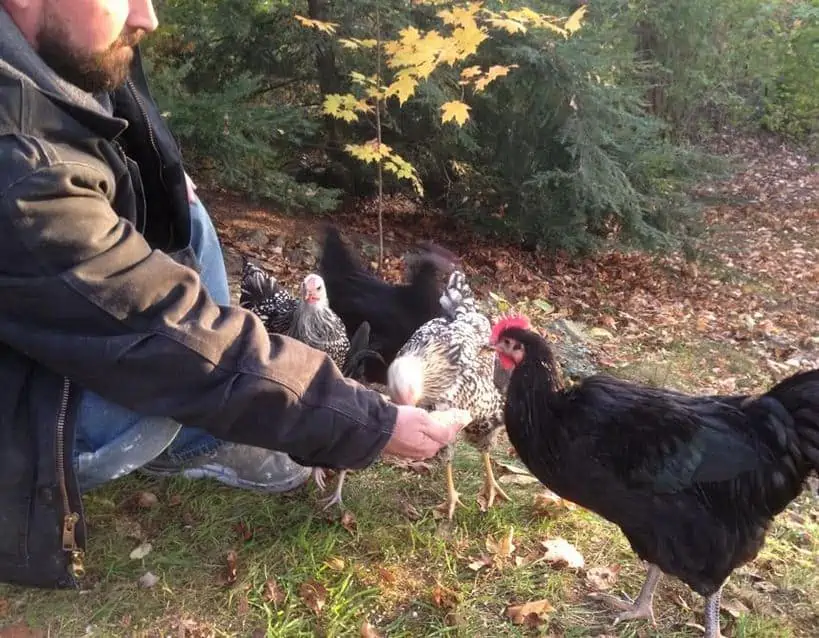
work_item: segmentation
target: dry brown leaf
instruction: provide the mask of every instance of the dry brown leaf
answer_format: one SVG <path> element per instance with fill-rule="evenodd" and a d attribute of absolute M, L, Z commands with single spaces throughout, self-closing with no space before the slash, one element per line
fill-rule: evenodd
<path fill-rule="evenodd" d="M 313 579 L 302 584 L 299 588 L 299 596 L 308 608 L 316 615 L 320 615 L 322 609 L 326 602 L 328 593 L 326 588 L 320 583 Z"/>
<path fill-rule="evenodd" d="M 344 511 L 341 517 L 340 522 L 341 526 L 351 534 L 355 534 L 357 530 L 357 521 L 355 517 L 352 512 L 348 511 Z"/>
<path fill-rule="evenodd" d="M 529 628 L 535 629 L 546 621 L 549 614 L 553 612 L 554 608 L 547 599 L 536 600 L 522 604 L 508 606 L 505 612 L 506 616 L 510 619 L 513 624 L 522 624 Z"/>
<path fill-rule="evenodd" d="M 253 536 L 253 532 L 252 531 L 247 524 L 241 521 L 234 525 L 234 530 L 241 539 L 245 542 L 247 542 L 251 540 Z"/>
<path fill-rule="evenodd" d="M 171 495 L 168 501 L 168 505 L 172 507 L 174 507 L 179 506 L 182 502 L 182 497 L 178 494 L 175 494 Z"/>
<path fill-rule="evenodd" d="M 265 602 L 272 603 L 277 607 L 283 604 L 286 598 L 285 592 L 284 592 L 275 579 L 268 579 L 263 586 L 262 597 Z"/>
<path fill-rule="evenodd" d="M 366 620 L 364 620 L 360 628 L 360 632 L 361 638 L 381 638 L 381 634 Z"/>
<path fill-rule="evenodd" d="M 520 475 L 526 475 L 531 476 L 531 473 L 524 467 L 520 466 L 516 464 L 503 462 L 499 461 L 494 461 L 494 464 L 499 468 L 503 470 L 502 474 L 506 474 L 508 473 Z"/>
<path fill-rule="evenodd" d="M 417 521 L 421 519 L 422 515 L 416 507 L 408 501 L 404 500 L 400 504 L 400 508 L 401 512 L 408 520 L 413 521 Z"/>
<path fill-rule="evenodd" d="M 329 568 L 334 571 L 343 571 L 346 565 L 345 561 L 339 557 L 330 557 L 325 561 L 325 565 Z"/>
<path fill-rule="evenodd" d="M 532 475 L 516 474 L 505 474 L 497 478 L 498 483 L 502 484 L 519 485 L 529 485 L 539 482 L 537 478 Z"/>
<path fill-rule="evenodd" d="M 577 549 L 570 543 L 561 537 L 540 542 L 545 551 L 542 559 L 557 568 L 561 568 L 566 567 L 574 569 L 578 569 L 583 568 L 585 562 L 583 557 Z"/>
<path fill-rule="evenodd" d="M 723 599 L 720 605 L 721 609 L 727 612 L 735 619 L 743 615 L 746 615 L 750 613 L 750 609 L 741 601 L 735 598 L 731 598 L 727 599 Z"/>
<path fill-rule="evenodd" d="M 510 526 L 509 532 L 498 541 L 491 537 L 487 537 L 485 543 L 487 550 L 490 554 L 505 558 L 511 556 L 514 552 L 516 548 L 513 542 L 513 527 Z"/>
<path fill-rule="evenodd" d="M 250 609 L 250 604 L 246 593 L 242 593 L 238 596 L 237 607 L 237 615 L 241 617 L 247 615 Z"/>
<path fill-rule="evenodd" d="M 618 565 L 608 567 L 604 566 L 591 568 L 587 571 L 586 576 L 587 581 L 592 588 L 599 591 L 608 590 L 616 583 L 621 567 Z"/>
<path fill-rule="evenodd" d="M 234 550 L 229 550 L 226 555 L 226 573 L 225 580 L 227 584 L 231 584 L 235 582 L 237 578 L 237 563 L 238 559 L 237 554 Z"/>
<path fill-rule="evenodd" d="M 142 491 L 137 494 L 136 501 L 140 508 L 149 508 L 154 507 L 158 503 L 158 499 L 156 495 L 152 492 Z"/>
<path fill-rule="evenodd" d="M 467 566 L 471 570 L 476 572 L 484 568 L 491 567 L 493 564 L 493 559 L 489 556 L 485 555 L 481 555 L 480 557 L 471 559 Z"/>
<path fill-rule="evenodd" d="M 533 502 L 533 506 L 536 512 L 542 515 L 550 515 L 562 509 L 571 510 L 577 509 L 575 504 L 560 497 L 550 490 L 547 490 L 535 496 Z"/>
<path fill-rule="evenodd" d="M 32 628 L 24 622 L 20 622 L 0 628 L 0 638 L 42 638 L 46 635 L 44 630 Z"/>
<path fill-rule="evenodd" d="M 143 542 L 138 546 L 131 551 L 129 557 L 132 560 L 141 560 L 145 558 L 152 550 L 152 544 L 149 542 Z"/>
<path fill-rule="evenodd" d="M 432 602 L 438 607 L 444 609 L 453 610 L 457 607 L 459 600 L 458 593 L 439 584 L 436 584 L 432 591 Z"/>
<path fill-rule="evenodd" d="M 395 583 L 396 579 L 394 575 L 391 571 L 384 567 L 379 567 L 378 571 L 381 578 L 385 583 L 391 585 Z"/>

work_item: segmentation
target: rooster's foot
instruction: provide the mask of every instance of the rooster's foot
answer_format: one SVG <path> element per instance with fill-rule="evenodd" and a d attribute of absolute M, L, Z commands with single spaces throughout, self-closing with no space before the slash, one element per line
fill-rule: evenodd
<path fill-rule="evenodd" d="M 337 486 L 331 496 L 323 499 L 319 499 L 319 503 L 323 504 L 322 510 L 324 511 L 337 504 L 341 510 L 343 509 L 342 494 L 342 490 L 347 471 L 341 471 L 339 475 Z"/>
<path fill-rule="evenodd" d="M 493 506 L 496 497 L 511 503 L 511 498 L 507 495 L 497 482 L 493 473 L 491 464 L 491 460 L 488 454 L 484 452 L 483 457 L 485 473 L 483 486 L 478 496 L 478 501 L 483 511 L 487 510 Z"/>
<path fill-rule="evenodd" d="M 616 617 L 613 623 L 614 627 L 622 621 L 644 619 L 651 621 L 652 626 L 656 624 L 653 606 L 653 596 L 662 574 L 661 570 L 656 565 L 650 565 L 644 584 L 637 599 L 632 603 L 607 594 L 592 594 L 591 597 L 602 601 L 610 606 L 623 612 Z"/>
<path fill-rule="evenodd" d="M 441 513 L 446 512 L 448 520 L 452 520 L 457 505 L 466 506 L 461 502 L 459 493 L 455 489 L 451 461 L 446 464 L 446 468 L 447 500 L 434 508 Z"/>
<path fill-rule="evenodd" d="M 321 468 L 316 467 L 312 469 L 312 478 L 320 492 L 324 492 L 326 485 L 325 478 L 327 473 Z"/>
<path fill-rule="evenodd" d="M 591 598 L 601 601 L 614 608 L 622 611 L 613 622 L 613 627 L 621 622 L 631 620 L 645 619 L 650 621 L 653 626 L 656 622 L 653 610 L 653 605 L 651 601 L 641 602 L 639 600 L 632 603 L 607 594 L 602 594 L 597 593 L 589 595 Z"/>

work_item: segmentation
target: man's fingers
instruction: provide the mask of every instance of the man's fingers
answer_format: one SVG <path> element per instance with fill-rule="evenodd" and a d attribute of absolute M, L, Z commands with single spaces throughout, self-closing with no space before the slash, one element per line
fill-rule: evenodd
<path fill-rule="evenodd" d="M 467 410 L 457 409 L 452 409 L 444 411 L 429 412 L 430 422 L 425 433 L 435 441 L 442 444 L 448 444 L 454 441 L 459 431 L 464 427 L 471 422 L 472 418 L 470 414 Z"/>

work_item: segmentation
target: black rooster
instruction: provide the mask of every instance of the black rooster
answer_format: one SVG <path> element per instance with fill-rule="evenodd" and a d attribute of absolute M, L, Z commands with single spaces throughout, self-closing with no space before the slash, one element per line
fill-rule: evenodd
<path fill-rule="evenodd" d="M 454 258 L 448 251 L 428 243 L 422 244 L 422 252 L 414 260 L 409 270 L 407 283 L 395 285 L 386 282 L 367 270 L 343 241 L 337 228 L 328 225 L 318 268 L 327 289 L 331 309 L 341 318 L 349 335 L 353 335 L 363 322 L 370 323 L 370 348 L 381 355 L 384 363 L 371 359 L 366 362 L 365 375 L 368 381 L 385 385 L 387 381 L 387 368 L 403 345 L 418 327 L 443 313 L 439 300 L 442 288 L 438 281 L 439 273 L 452 270 Z"/>
<path fill-rule="evenodd" d="M 819 369 L 794 375 L 757 397 L 697 397 L 635 384 L 602 375 L 590 376 L 571 389 L 564 388 L 554 355 L 545 339 L 525 328 L 525 318 L 506 318 L 494 326 L 492 342 L 501 363 L 512 370 L 505 408 L 505 420 L 509 438 L 524 464 L 551 490 L 618 525 L 639 557 L 649 563 L 648 576 L 634 605 L 616 601 L 615 606 L 627 610 L 614 621 L 653 617 L 652 595 L 663 573 L 676 576 L 705 598 L 705 638 L 718 638 L 721 587 L 735 568 L 754 559 L 762 547 L 769 524 L 801 491 L 808 473 L 819 466 Z"/>

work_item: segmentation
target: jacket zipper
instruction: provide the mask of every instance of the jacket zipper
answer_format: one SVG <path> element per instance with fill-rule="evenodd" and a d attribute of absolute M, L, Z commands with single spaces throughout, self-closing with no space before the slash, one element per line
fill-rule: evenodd
<path fill-rule="evenodd" d="M 69 378 L 64 378 L 60 407 L 57 418 L 56 439 L 57 457 L 56 461 L 57 467 L 57 475 L 62 498 L 63 510 L 62 549 L 70 554 L 71 559 L 70 572 L 75 578 L 81 578 L 85 572 L 84 561 L 84 551 L 78 547 L 76 540 L 76 526 L 80 519 L 79 514 L 71 509 L 67 485 L 67 480 L 65 468 L 65 426 L 70 388 L 70 382 Z"/>
<path fill-rule="evenodd" d="M 128 78 L 127 82 L 129 89 L 132 93 L 145 123 L 147 130 L 149 141 L 153 149 L 156 154 L 161 166 L 162 164 L 161 156 L 158 149 L 153 128 L 148 115 L 147 110 L 141 97 L 138 92 L 132 79 Z M 160 170 L 160 178 L 164 185 L 164 171 Z"/>

